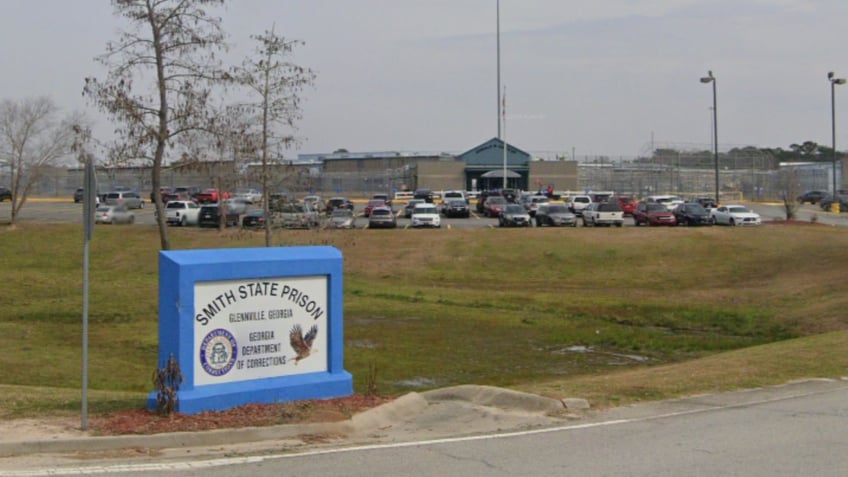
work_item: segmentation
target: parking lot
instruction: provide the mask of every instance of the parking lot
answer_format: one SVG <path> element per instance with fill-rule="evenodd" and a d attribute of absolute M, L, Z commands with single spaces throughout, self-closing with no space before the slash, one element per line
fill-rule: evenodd
<path fill-rule="evenodd" d="M 63 223 L 82 222 L 82 203 L 75 203 L 71 200 L 35 198 L 29 200 L 20 211 L 19 222 L 48 222 Z M 798 207 L 797 220 L 807 222 L 813 221 L 834 226 L 848 226 L 848 212 L 836 214 L 821 210 L 817 205 L 806 204 Z M 471 218 L 442 218 L 442 228 L 498 228 L 497 218 L 487 218 L 474 213 L 472 208 Z M 761 215 L 763 221 L 782 220 L 784 216 L 782 205 L 774 203 L 744 203 L 750 208 Z M 134 226 L 152 226 L 156 224 L 153 204 L 146 202 L 144 208 L 134 210 L 136 217 Z M 10 202 L 1 202 L 0 207 L 0 223 L 8 222 L 11 206 Z M 357 228 L 367 228 L 368 218 L 362 216 L 363 203 L 356 205 L 357 221 Z M 408 228 L 410 221 L 402 216 L 398 218 L 398 229 Z M 633 227 L 633 220 L 627 216 L 624 221 L 624 227 Z M 403 203 L 392 206 L 397 211 L 402 208 Z"/>

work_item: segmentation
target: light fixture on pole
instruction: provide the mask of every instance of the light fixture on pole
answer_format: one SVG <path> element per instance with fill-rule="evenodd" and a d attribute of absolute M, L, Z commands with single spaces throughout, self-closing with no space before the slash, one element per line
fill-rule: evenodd
<path fill-rule="evenodd" d="M 713 136 L 714 158 L 715 180 L 715 193 L 716 207 L 720 200 L 719 195 L 720 191 L 719 184 L 719 166 L 718 161 L 719 155 L 718 151 L 717 116 L 717 101 L 716 80 L 710 69 L 707 76 L 699 78 L 701 83 L 712 83 L 713 99 Z"/>
<path fill-rule="evenodd" d="M 835 85 L 846 84 L 846 78 L 834 78 L 834 72 L 828 72 L 827 76 L 831 86 L 831 109 L 832 131 L 832 191 L 833 197 L 832 206 L 832 211 L 839 212 L 840 203 L 837 199 L 837 159 L 836 142 L 835 109 Z"/>

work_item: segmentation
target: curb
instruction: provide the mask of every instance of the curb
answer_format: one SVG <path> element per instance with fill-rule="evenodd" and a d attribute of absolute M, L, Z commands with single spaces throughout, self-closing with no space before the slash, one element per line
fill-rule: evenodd
<path fill-rule="evenodd" d="M 52 453 L 63 453 L 81 451 L 104 451 L 130 448 L 175 449 L 191 447 L 225 445 L 237 443 L 247 443 L 290 438 L 306 434 L 327 434 L 342 435 L 348 432 L 348 421 L 340 422 L 241 428 L 237 429 L 223 429 L 207 431 L 166 433 L 160 434 L 119 436 L 85 437 L 0 443 L 0 457 L 6 457 L 22 455 Z"/>
<path fill-rule="evenodd" d="M 566 406 L 561 401 L 532 394 L 489 386 L 461 385 L 453 387 L 428 391 L 421 393 L 411 392 L 387 403 L 355 415 L 350 420 L 327 423 L 297 424 L 190 432 L 181 432 L 141 435 L 60 438 L 14 442 L 0 442 L 0 457 L 84 451 L 91 452 L 135 448 L 158 449 L 175 449 L 204 446 L 214 446 L 277 440 L 313 434 L 327 434 L 341 436 L 365 433 L 392 426 L 424 411 L 431 403 L 453 400 L 466 401 L 478 405 L 525 411 L 533 413 L 564 410 Z"/>

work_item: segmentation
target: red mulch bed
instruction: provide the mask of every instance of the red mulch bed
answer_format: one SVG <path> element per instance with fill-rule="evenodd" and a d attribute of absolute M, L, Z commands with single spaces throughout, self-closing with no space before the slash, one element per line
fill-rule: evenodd
<path fill-rule="evenodd" d="M 375 396 L 353 395 L 348 397 L 323 400 L 308 400 L 285 403 L 265 404 L 249 404 L 222 411 L 209 411 L 191 415 L 177 413 L 169 416 L 160 416 L 155 412 L 144 409 L 121 411 L 102 416 L 93 417 L 90 424 L 92 431 L 102 435 L 148 434 L 171 432 L 212 430 L 217 429 L 268 426 L 286 424 L 326 422 L 334 422 L 349 419 L 352 415 L 388 402 L 391 398 Z"/>

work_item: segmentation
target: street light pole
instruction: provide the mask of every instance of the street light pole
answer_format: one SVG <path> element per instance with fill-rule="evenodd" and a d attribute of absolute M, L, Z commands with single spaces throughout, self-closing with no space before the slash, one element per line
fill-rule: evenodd
<path fill-rule="evenodd" d="M 836 139 L 835 112 L 835 85 L 846 84 L 846 78 L 835 78 L 833 72 L 828 72 L 827 76 L 831 86 L 831 109 L 832 131 L 832 192 L 833 196 L 832 211 L 838 211 L 840 204 L 837 198 L 837 162 Z"/>
<path fill-rule="evenodd" d="M 719 155 L 718 149 L 717 106 L 717 95 L 716 80 L 711 71 L 708 71 L 708 76 L 699 78 L 701 83 L 712 83 L 713 101 L 713 136 L 714 158 L 715 180 L 715 194 L 716 206 L 720 200 L 719 195 L 720 191 L 719 182 L 719 165 L 718 161 Z"/>

